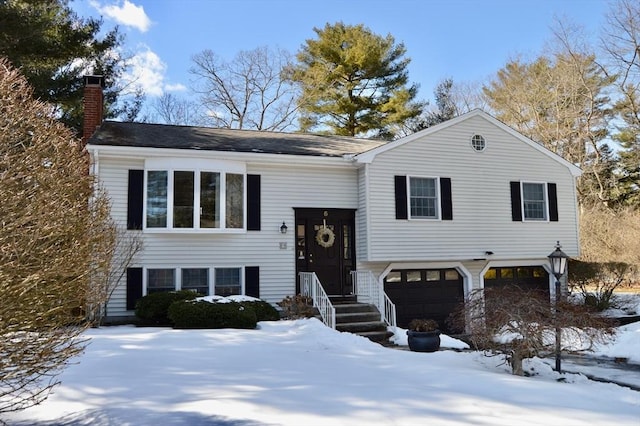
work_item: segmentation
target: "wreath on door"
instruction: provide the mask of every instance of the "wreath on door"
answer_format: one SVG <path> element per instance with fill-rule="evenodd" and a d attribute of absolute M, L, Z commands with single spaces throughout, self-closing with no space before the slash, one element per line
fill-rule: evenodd
<path fill-rule="evenodd" d="M 331 228 L 324 226 L 317 231 L 316 236 L 316 241 L 321 247 L 328 248 L 333 246 L 335 241 L 335 234 Z"/>

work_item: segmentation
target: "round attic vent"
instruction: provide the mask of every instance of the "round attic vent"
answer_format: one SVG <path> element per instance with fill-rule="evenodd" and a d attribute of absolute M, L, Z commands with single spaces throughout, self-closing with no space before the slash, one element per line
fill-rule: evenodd
<path fill-rule="evenodd" d="M 471 145 L 473 149 L 477 152 L 481 152 L 485 150 L 486 146 L 485 138 L 479 134 L 475 134 L 471 139 Z"/>

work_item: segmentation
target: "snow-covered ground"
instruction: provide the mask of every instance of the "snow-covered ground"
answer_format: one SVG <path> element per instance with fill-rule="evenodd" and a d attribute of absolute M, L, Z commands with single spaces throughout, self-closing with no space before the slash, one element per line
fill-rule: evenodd
<path fill-rule="evenodd" d="M 406 350 L 383 347 L 358 336 L 329 329 L 315 319 L 290 321 L 260 322 L 257 330 L 175 330 L 167 328 L 105 327 L 88 331 L 91 342 L 84 354 L 61 375 L 62 385 L 41 405 L 5 418 L 12 425 L 99 425 L 185 425 L 232 425 L 237 426 L 260 425 L 330 426 L 337 425 L 592 425 L 640 426 L 640 392 L 613 384 L 593 382 L 580 374 L 564 374 L 564 381 L 552 368 L 553 361 L 536 359 L 527 362 L 528 370 L 537 374 L 531 377 L 512 376 L 500 358 L 469 351 L 461 352 L 444 349 L 435 353 L 416 353 Z M 620 328 L 616 341 L 595 350 L 594 355 L 616 355 L 640 363 L 640 322 Z M 443 336 L 443 346 L 460 347 L 463 343 Z"/>

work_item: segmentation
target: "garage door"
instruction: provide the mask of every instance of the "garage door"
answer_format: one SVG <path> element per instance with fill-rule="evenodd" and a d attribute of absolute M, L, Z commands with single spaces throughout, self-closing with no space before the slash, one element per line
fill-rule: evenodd
<path fill-rule="evenodd" d="M 411 270 L 392 270 L 385 279 L 385 291 L 396 307 L 398 327 L 407 328 L 409 322 L 416 317 L 437 320 L 443 333 L 452 333 L 456 330 L 449 330 L 445 320 L 464 299 L 464 292 L 463 277 L 454 269 L 429 269 L 419 270 L 413 269 Z"/>
<path fill-rule="evenodd" d="M 484 280 L 485 288 L 497 287 L 511 285 L 516 285 L 521 288 L 527 290 L 537 290 L 548 296 L 550 292 L 549 289 L 549 275 L 543 267 L 539 266 L 528 266 L 524 267 L 501 267 L 491 268 L 485 273 Z"/>

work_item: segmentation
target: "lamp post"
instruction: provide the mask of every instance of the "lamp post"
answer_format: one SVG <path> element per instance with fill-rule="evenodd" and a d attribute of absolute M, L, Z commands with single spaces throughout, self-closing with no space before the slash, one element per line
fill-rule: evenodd
<path fill-rule="evenodd" d="M 548 256 L 553 274 L 555 278 L 555 298 L 554 309 L 555 331 L 555 368 L 558 373 L 561 373 L 561 328 L 559 322 L 559 305 L 561 298 L 561 288 L 560 279 L 566 271 L 568 256 L 561 250 L 561 246 L 558 240 L 553 252 Z"/>

